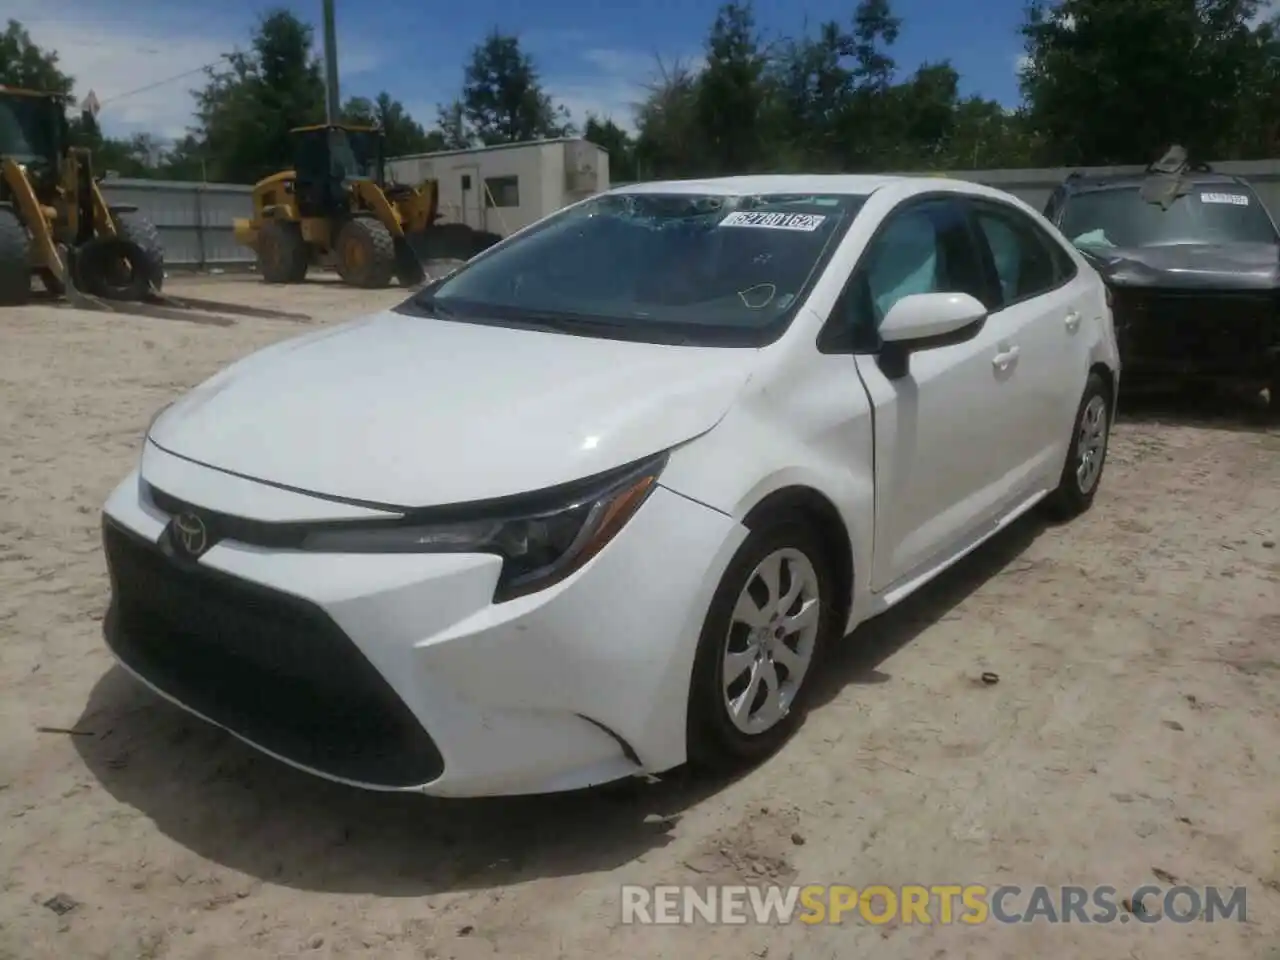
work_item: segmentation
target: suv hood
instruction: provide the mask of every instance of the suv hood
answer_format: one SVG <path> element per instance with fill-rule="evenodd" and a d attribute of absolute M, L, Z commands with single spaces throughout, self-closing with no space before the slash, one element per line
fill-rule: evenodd
<path fill-rule="evenodd" d="M 724 415 L 749 376 L 757 350 L 657 345 L 416 317 L 387 312 L 285 342 L 248 356 L 188 393 L 157 417 L 148 433 L 151 443 L 171 453 L 221 470 L 307 492 L 371 504 L 410 507 L 449 504 L 531 492 L 598 473 L 663 450 L 710 430 Z"/>
<path fill-rule="evenodd" d="M 1081 251 L 1108 282 L 1118 286 L 1175 289 L 1267 290 L 1280 288 L 1280 246 L 1273 244 L 1178 244 L 1137 248 L 1112 248 L 1080 247 Z"/>

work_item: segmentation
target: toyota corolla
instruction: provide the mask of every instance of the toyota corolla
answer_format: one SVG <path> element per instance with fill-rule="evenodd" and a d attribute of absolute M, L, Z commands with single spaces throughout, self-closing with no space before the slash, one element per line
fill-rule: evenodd
<path fill-rule="evenodd" d="M 696 763 L 747 763 L 778 747 L 796 726 L 827 646 L 902 599 L 1039 503 L 1067 516 L 1088 508 L 1100 484 L 1120 372 L 1104 285 L 1078 252 L 1041 215 L 1005 193 L 953 180 L 837 176 L 736 178 L 623 187 L 571 206 L 510 237 L 391 310 L 275 345 L 232 365 L 161 411 L 148 428 L 140 461 L 105 503 L 104 542 L 113 593 L 104 632 L 116 659 L 153 690 L 275 757 L 317 774 L 366 788 L 464 796 L 562 791 Z"/>

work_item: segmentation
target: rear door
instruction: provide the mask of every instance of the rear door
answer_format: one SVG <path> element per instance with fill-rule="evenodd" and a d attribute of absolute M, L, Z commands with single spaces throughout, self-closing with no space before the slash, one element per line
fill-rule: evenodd
<path fill-rule="evenodd" d="M 994 200 L 972 198 L 969 202 L 987 268 L 992 274 L 997 297 L 992 306 L 992 320 L 998 322 L 1017 348 L 1013 380 L 1017 404 L 1009 413 L 1009 451 L 1017 465 L 1018 475 L 1010 478 L 1012 488 L 1028 494 L 1048 484 L 1056 484 L 1068 448 L 1073 423 L 1087 373 L 1089 350 L 1085 317 L 1090 286 L 1079 277 L 1075 261 L 1032 217 L 1013 205 Z"/>

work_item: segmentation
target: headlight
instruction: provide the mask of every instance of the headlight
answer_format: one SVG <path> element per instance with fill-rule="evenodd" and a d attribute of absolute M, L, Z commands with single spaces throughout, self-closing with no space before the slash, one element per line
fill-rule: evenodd
<path fill-rule="evenodd" d="M 513 498 L 500 506 L 485 508 L 461 516 L 451 508 L 454 517 L 434 519 L 405 519 L 373 525 L 337 525 L 308 532 L 300 544 L 303 550 L 336 553 L 491 553 L 503 557 L 503 567 L 495 593 L 497 603 L 549 587 L 577 571 L 611 541 L 649 496 L 667 459 L 666 453 L 618 471 L 533 498 Z"/>

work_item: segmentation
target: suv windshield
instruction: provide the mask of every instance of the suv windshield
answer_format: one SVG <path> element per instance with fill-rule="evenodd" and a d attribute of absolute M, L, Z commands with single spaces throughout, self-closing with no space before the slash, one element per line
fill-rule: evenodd
<path fill-rule="evenodd" d="M 1061 231 L 1078 246 L 1098 248 L 1116 247 L 1129 248 L 1181 244 L 1277 243 L 1276 229 L 1255 193 L 1238 183 L 1192 184 L 1188 193 L 1177 198 L 1167 210 L 1142 198 L 1138 187 L 1111 188 L 1076 195 L 1067 201 L 1061 223 Z"/>
<path fill-rule="evenodd" d="M 404 305 L 412 312 L 434 312 L 446 318 L 540 326 L 582 334 L 689 344 L 758 345 L 777 337 L 788 322 L 866 198 L 852 195 L 769 195 L 661 194 L 639 192 L 603 194 L 554 215 L 515 239 L 474 260 L 449 277 L 428 287 Z"/>

